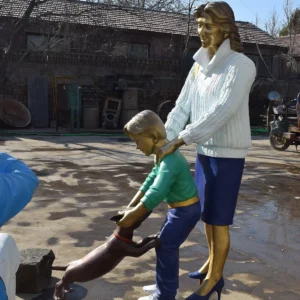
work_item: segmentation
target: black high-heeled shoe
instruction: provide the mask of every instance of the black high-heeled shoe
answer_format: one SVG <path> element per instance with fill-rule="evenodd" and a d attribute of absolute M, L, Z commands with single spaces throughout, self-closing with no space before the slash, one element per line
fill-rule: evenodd
<path fill-rule="evenodd" d="M 194 272 L 189 273 L 189 278 L 203 280 L 206 278 L 207 274 L 207 272 L 205 273 L 201 273 L 198 271 Z"/>
<path fill-rule="evenodd" d="M 220 279 L 208 294 L 204 296 L 199 295 L 195 293 L 194 293 L 187 298 L 185 299 L 188 300 L 209 300 L 210 296 L 215 292 L 219 293 L 218 294 L 218 300 L 222 299 L 221 298 L 221 293 L 225 283 L 224 282 L 223 275 Z"/>
<path fill-rule="evenodd" d="M 200 280 L 199 281 L 199 284 L 200 286 L 206 277 L 207 275 L 207 271 L 206 273 L 201 273 L 197 271 L 195 272 L 189 273 L 189 278 L 196 279 Z"/>

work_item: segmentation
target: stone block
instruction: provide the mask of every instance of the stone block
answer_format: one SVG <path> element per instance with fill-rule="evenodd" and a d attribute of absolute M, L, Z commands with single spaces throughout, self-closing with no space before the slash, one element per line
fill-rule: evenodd
<path fill-rule="evenodd" d="M 48 249 L 25 249 L 20 251 L 21 255 L 21 262 L 18 271 L 16 275 L 16 289 L 17 293 L 39 293 L 43 290 L 47 288 L 50 282 L 52 272 L 51 268 L 55 258 L 53 251 Z"/>

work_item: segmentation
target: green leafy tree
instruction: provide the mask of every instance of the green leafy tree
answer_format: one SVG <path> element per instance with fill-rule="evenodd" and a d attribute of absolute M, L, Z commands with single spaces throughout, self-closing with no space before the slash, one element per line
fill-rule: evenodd
<path fill-rule="evenodd" d="M 290 34 L 299 34 L 300 32 L 300 9 L 298 8 L 294 10 L 294 11 L 288 19 L 287 17 L 287 20 L 285 24 L 278 34 L 281 36 L 287 36 Z"/>

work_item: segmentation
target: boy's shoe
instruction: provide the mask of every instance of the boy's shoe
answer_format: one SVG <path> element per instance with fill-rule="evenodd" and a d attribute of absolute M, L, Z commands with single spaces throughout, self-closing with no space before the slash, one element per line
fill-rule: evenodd
<path fill-rule="evenodd" d="M 152 294 L 152 295 L 142 297 L 137 300 L 158 300 L 157 296 L 154 295 L 156 294 Z M 174 299 L 179 299 L 177 297 Z"/>
<path fill-rule="evenodd" d="M 143 290 L 149 294 L 153 294 L 156 290 L 156 284 L 151 285 L 145 286 L 144 285 Z"/>
<path fill-rule="evenodd" d="M 138 298 L 138 300 L 158 300 L 158 299 L 155 294 L 151 294 L 153 295 L 150 295 Z"/>
<path fill-rule="evenodd" d="M 145 286 L 144 285 L 143 290 L 149 294 L 150 294 L 150 295 L 142 297 L 141 297 L 137 300 L 157 300 L 158 298 L 156 296 L 156 286 L 155 284 L 153 285 Z M 178 295 L 175 298 L 176 299 L 178 299 Z M 177 289 L 177 294 L 178 294 L 178 290 Z"/>

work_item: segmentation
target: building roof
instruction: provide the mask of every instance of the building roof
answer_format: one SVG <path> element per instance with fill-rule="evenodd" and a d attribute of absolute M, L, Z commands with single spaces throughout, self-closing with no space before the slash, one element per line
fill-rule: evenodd
<path fill-rule="evenodd" d="M 279 37 L 280 42 L 287 47 L 291 47 L 289 46 L 292 45 L 293 52 L 292 50 L 293 56 L 297 56 L 300 57 L 300 34 L 295 34 L 297 35 L 292 35 L 290 40 L 290 36 L 287 36 Z"/>
<path fill-rule="evenodd" d="M 116 6 L 109 6 L 93 2 L 73 0 L 46 0 L 45 3 L 41 4 L 34 9 L 32 16 L 46 20 L 68 22 L 86 25 L 95 25 L 122 29 L 131 30 L 135 30 L 180 35 L 186 35 L 188 27 L 188 16 L 184 14 L 156 11 L 146 9 L 124 8 Z M 272 37 L 267 33 L 249 22 L 236 21 L 241 38 L 243 43 L 257 43 L 262 45 L 277 46 L 282 46 L 279 40 Z M 4 0 L 0 0 L 0 8 L 1 6 L 0 16 L 13 17 L 19 18 L 23 15 L 31 0 L 16 0 L 10 1 Z M 197 36 L 197 29 L 192 16 L 191 18 L 192 25 L 191 36 Z"/>

